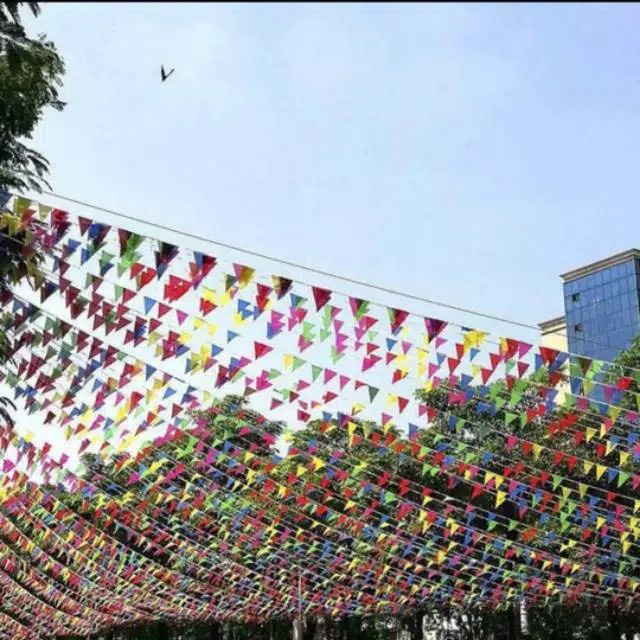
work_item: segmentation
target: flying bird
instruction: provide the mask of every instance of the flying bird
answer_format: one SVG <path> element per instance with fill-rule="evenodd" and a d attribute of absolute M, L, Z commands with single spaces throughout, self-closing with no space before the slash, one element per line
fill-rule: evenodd
<path fill-rule="evenodd" d="M 173 73 L 176 69 L 172 69 L 167 73 L 163 65 L 161 65 L 161 81 L 163 82 L 167 80 Z"/>

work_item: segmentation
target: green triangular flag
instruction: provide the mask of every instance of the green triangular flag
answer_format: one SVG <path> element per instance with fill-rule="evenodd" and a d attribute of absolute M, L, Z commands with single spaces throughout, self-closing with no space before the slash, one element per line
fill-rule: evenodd
<path fill-rule="evenodd" d="M 619 471 L 618 482 L 618 487 L 622 487 L 622 486 L 629 478 L 629 474 L 621 470 Z"/>
<path fill-rule="evenodd" d="M 512 413 L 507 411 L 506 413 L 505 411 L 505 425 L 508 426 L 518 417 L 517 414 Z"/>

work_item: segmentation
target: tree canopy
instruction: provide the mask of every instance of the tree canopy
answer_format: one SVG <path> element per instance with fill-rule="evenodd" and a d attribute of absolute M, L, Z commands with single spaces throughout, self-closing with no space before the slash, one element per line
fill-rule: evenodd
<path fill-rule="evenodd" d="M 25 4 L 36 17 L 39 12 L 39 3 L 0 2 L 0 103 L 0 191 L 33 189 L 38 191 L 48 186 L 49 161 L 39 152 L 26 144 L 32 138 L 36 127 L 49 107 L 61 112 L 65 105 L 59 95 L 65 70 L 64 62 L 58 53 L 54 44 L 41 34 L 34 38 L 27 34 L 21 18 L 21 7 Z"/>

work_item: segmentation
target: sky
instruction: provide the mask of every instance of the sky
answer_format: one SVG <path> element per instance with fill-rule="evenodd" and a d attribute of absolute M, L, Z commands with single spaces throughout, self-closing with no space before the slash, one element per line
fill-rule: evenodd
<path fill-rule="evenodd" d="M 290 5 L 61 3 L 43 4 L 40 18 L 28 20 L 28 29 L 47 33 L 65 58 L 67 70 L 62 96 L 69 103 L 63 113 L 48 112 L 35 135 L 35 145 L 51 160 L 54 192 L 228 243 L 428 298 L 534 324 L 563 313 L 560 273 L 636 245 L 640 219 L 636 212 L 640 147 L 639 8 L 633 4 L 513 5 L 362 4 Z M 166 83 L 160 83 L 160 64 L 176 71 Z"/>

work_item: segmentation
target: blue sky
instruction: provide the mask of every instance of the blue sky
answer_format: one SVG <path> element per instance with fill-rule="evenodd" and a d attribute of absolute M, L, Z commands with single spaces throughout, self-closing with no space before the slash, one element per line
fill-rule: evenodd
<path fill-rule="evenodd" d="M 638 244 L 637 173 L 640 152 L 639 7 L 632 5 L 263 5 L 44 3 L 41 17 L 29 23 L 31 29 L 48 33 L 65 57 L 68 69 L 63 96 L 69 103 L 64 113 L 47 113 L 35 141 L 52 162 L 52 184 L 56 192 L 237 245 L 438 300 L 535 324 L 563 311 L 559 273 Z M 177 68 L 170 80 L 160 84 L 159 64 Z"/>

